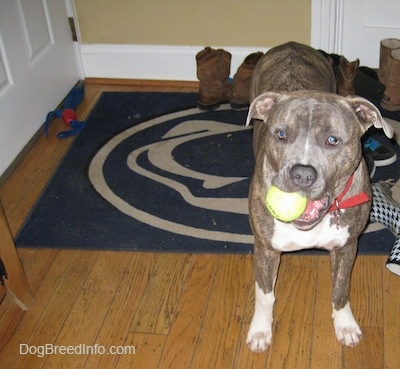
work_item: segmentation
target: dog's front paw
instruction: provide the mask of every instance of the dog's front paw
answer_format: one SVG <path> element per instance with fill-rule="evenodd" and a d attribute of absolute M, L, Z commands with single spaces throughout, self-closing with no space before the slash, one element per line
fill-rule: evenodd
<path fill-rule="evenodd" d="M 265 351 L 269 346 L 271 344 L 272 338 L 272 333 L 271 331 L 263 332 L 252 332 L 250 328 L 247 336 L 246 343 L 250 349 L 252 351 L 256 353 L 260 353 Z"/>
<path fill-rule="evenodd" d="M 358 345 L 362 337 L 362 333 L 360 328 L 355 320 L 353 315 L 349 303 L 343 309 L 337 310 L 333 309 L 333 314 L 335 333 L 337 338 L 339 342 L 346 346 L 351 347 Z"/>
<path fill-rule="evenodd" d="M 273 292 L 265 293 L 261 290 L 256 281 L 255 298 L 255 311 L 250 326 L 247 337 L 246 342 L 251 351 L 258 353 L 265 351 L 271 343 L 272 339 L 273 306 L 274 305 L 275 297 Z"/>
<path fill-rule="evenodd" d="M 352 327 L 341 327 L 335 328 L 336 336 L 339 341 L 344 345 L 349 347 L 353 347 L 359 344 L 360 341 L 362 337 L 362 333 L 357 324 L 356 326 Z"/>

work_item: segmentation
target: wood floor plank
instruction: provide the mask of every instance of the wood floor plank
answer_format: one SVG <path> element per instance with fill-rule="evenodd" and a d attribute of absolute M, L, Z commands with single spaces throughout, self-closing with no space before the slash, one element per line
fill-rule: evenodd
<path fill-rule="evenodd" d="M 363 327 L 364 339 L 359 345 L 353 348 L 344 348 L 344 352 L 343 369 L 365 368 L 372 369 L 380 369 L 385 368 L 384 363 L 383 343 L 384 339 L 383 334 L 383 328 L 375 328 Z"/>
<path fill-rule="evenodd" d="M 250 323 L 252 319 L 254 311 L 255 295 L 255 280 L 253 275 L 252 282 L 249 287 L 248 293 L 246 297 L 246 301 L 245 310 L 243 314 L 242 320 L 242 324 L 245 324 L 250 325 Z"/>
<path fill-rule="evenodd" d="M 34 303 L 28 312 L 25 313 L 17 329 L 11 339 L 6 344 L 0 354 L 0 361 L 5 368 L 13 368 L 19 357 L 19 350 L 20 344 L 24 344 L 29 340 L 37 325 L 42 323 L 46 323 L 48 321 L 41 321 L 43 313 L 51 300 L 55 292 L 59 287 L 61 283 L 65 280 L 65 276 L 70 266 L 71 261 L 73 257 L 74 251 L 70 250 L 57 253 L 57 256 L 42 280 L 42 284 L 35 295 Z M 37 255 L 41 253 L 34 253 Z"/>
<path fill-rule="evenodd" d="M 42 131 L 36 144 L 22 160 L 19 165 L 0 189 L 0 196 L 4 201 L 3 206 L 13 235 L 16 235 L 29 213 L 33 205 L 39 197 L 55 169 L 57 168 L 61 160 L 64 156 L 73 138 L 68 138 L 64 140 L 60 140 L 55 137 L 56 133 L 60 130 L 65 129 L 65 125 L 59 117 L 54 122 L 49 132 L 49 137 L 45 137 Z"/>
<path fill-rule="evenodd" d="M 209 297 L 213 285 L 214 279 L 219 263 L 219 257 L 214 255 L 209 255 L 194 255 L 191 268 L 188 274 L 187 280 L 177 309 L 176 314 L 166 341 L 162 356 L 160 360 L 162 364 L 162 369 L 189 369 L 191 365 L 191 361 L 195 350 L 205 311 L 208 305 Z"/>
<path fill-rule="evenodd" d="M 143 295 L 137 312 L 131 326 L 131 331 L 138 333 L 168 334 L 172 322 L 174 318 L 179 301 L 186 278 L 191 265 L 192 255 L 187 254 L 169 253 L 159 255 L 150 276 L 149 282 Z"/>
<path fill-rule="evenodd" d="M 98 85 L 102 87 L 115 86 L 121 87 L 125 86 L 131 88 L 129 89 L 135 88 L 135 89 L 143 87 L 152 88 L 153 90 L 157 90 L 160 88 L 167 89 L 168 91 L 185 89 L 190 89 L 194 91 L 198 91 L 199 85 L 199 81 L 186 81 L 164 80 L 153 80 L 131 79 L 90 78 L 86 78 L 85 82 L 90 85 Z"/>
<path fill-rule="evenodd" d="M 59 251 L 57 250 L 41 250 L 39 258 L 36 250 L 30 249 L 20 249 L 18 251 L 31 289 L 34 295 L 36 294 L 38 289 L 42 284 L 43 280 L 55 259 Z M 24 315 L 22 311 L 9 296 L 6 296 L 5 300 L 0 306 L 0 333 L 0 358 L 1 356 L 1 352 L 5 345 L 11 338 L 13 333 Z"/>
<path fill-rule="evenodd" d="M 135 349 L 135 354 L 128 354 L 120 355 L 119 360 L 115 369 L 155 369 L 160 368 L 160 357 L 165 344 L 166 336 L 162 335 L 152 334 L 136 333 L 130 332 L 124 344 L 126 346 L 133 346 Z M 114 368 L 112 367 L 96 367 L 99 368 Z"/>
<path fill-rule="evenodd" d="M 124 345 L 128 335 L 130 326 L 137 312 L 143 294 L 147 286 L 150 274 L 157 259 L 157 255 L 153 253 L 139 253 L 125 252 L 125 257 L 129 262 L 126 266 L 121 282 L 108 310 L 102 326 L 96 338 L 96 343 L 105 347 L 118 346 Z M 93 368 L 114 368 L 120 357 L 116 355 L 91 355 L 86 363 L 86 367 Z"/>
<path fill-rule="evenodd" d="M 11 233 L 10 228 L 2 205 L 0 201 L 0 228 L 1 240 L 0 245 L 1 269 L 6 269 L 0 273 L 0 302 L 2 301 L 6 293 L 9 295 L 22 310 L 28 310 L 33 301 L 33 296 L 29 285 L 17 251 L 15 245 L 14 239 Z"/>
<path fill-rule="evenodd" d="M 380 308 L 383 310 L 385 322 L 384 327 L 384 359 L 385 369 L 397 369 L 399 365 L 400 329 L 400 276 L 397 275 L 384 268 L 383 277 L 383 306 Z M 382 265 L 385 265 L 387 258 L 385 255 L 381 260 Z"/>
<path fill-rule="evenodd" d="M 312 334 L 311 368 L 317 368 L 332 369 L 341 368 L 343 350 L 343 346 L 336 340 L 332 317 L 332 302 L 331 294 L 332 290 L 331 286 L 332 282 L 329 256 L 318 256 L 319 267 L 318 269 L 316 299 L 314 303 L 315 305 L 315 314 L 314 314 Z"/>
<path fill-rule="evenodd" d="M 353 313 L 361 327 L 383 327 L 384 321 L 383 311 L 380 307 L 383 299 L 383 291 L 382 287 L 383 283 L 383 271 L 384 265 L 381 260 L 381 256 L 368 256 L 362 255 L 357 257 L 353 270 L 352 276 L 351 293 L 351 301 Z"/>
<path fill-rule="evenodd" d="M 58 333 L 57 337 L 53 342 L 55 346 L 66 346 L 95 345 L 97 336 L 118 289 L 129 262 L 126 257 L 125 253 L 112 252 L 104 251 L 97 254 L 97 259 L 90 272 L 81 287 L 79 293 L 74 302 L 68 315 Z M 46 358 L 43 368 L 83 368 L 88 358 L 88 355 L 51 355 Z"/>
<path fill-rule="evenodd" d="M 6 343 L 12 339 L 13 335 L 24 315 L 24 311 L 19 307 L 9 295 L 6 295 L 3 301 L 1 301 L 0 314 L 0 361 L 2 355 L 1 353 Z"/>
<path fill-rule="evenodd" d="M 90 251 L 82 251 L 78 253 L 74 252 L 71 256 L 69 267 L 58 285 L 43 311 L 39 321 L 36 324 L 29 337 L 24 343 L 29 346 L 38 347 L 48 344 L 53 344 L 56 340 L 60 329 L 63 325 L 69 313 L 69 309 L 61 309 L 62 306 L 72 306 L 78 295 L 84 282 L 92 268 L 98 256 L 96 252 Z M 13 369 L 24 368 L 40 368 L 43 364 L 44 358 L 36 355 L 20 355 Z"/>
<path fill-rule="evenodd" d="M 314 304 L 310 301 L 315 301 L 317 272 L 316 268 L 296 267 L 290 264 L 290 259 L 283 259 L 280 267 L 278 279 L 276 285 L 276 300 L 273 327 L 273 335 L 271 347 L 269 349 L 269 357 L 268 368 L 271 369 L 307 369 L 311 360 L 312 332 L 314 312 Z"/>
<path fill-rule="evenodd" d="M 238 343 L 237 354 L 235 360 L 234 368 L 244 368 L 259 369 L 263 369 L 267 368 L 268 359 L 269 355 L 268 351 L 263 353 L 257 354 L 251 351 L 248 347 L 246 343 L 246 337 L 250 326 L 251 325 L 247 323 L 243 323 L 241 327 L 241 332 L 238 338 Z"/>
<path fill-rule="evenodd" d="M 316 254 L 305 255 L 301 254 L 300 255 L 291 253 L 285 253 L 282 255 L 282 259 L 287 266 L 299 267 L 312 268 L 318 269 L 319 265 L 319 256 Z M 311 252 L 317 251 L 315 250 L 311 250 Z"/>
<path fill-rule="evenodd" d="M 242 317 L 244 313 L 247 294 L 249 288 L 252 280 L 252 268 L 251 257 L 242 255 L 220 255 L 221 259 L 219 267 L 215 277 L 216 282 L 212 289 L 208 306 L 204 319 L 197 346 L 193 359 L 191 369 L 216 368 L 234 368 L 236 353 L 242 331 L 241 326 Z"/>
<path fill-rule="evenodd" d="M 19 255 L 32 292 L 35 297 L 37 291 L 42 285 L 43 281 L 46 276 L 48 272 L 59 256 L 58 254 L 61 252 L 59 249 L 42 249 L 22 248 L 18 248 L 17 251 Z"/>

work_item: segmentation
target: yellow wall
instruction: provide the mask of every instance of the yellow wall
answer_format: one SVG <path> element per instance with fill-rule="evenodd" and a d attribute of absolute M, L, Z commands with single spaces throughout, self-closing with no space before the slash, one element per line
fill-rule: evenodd
<path fill-rule="evenodd" d="M 75 5 L 81 36 L 81 42 L 85 44 L 126 44 L 159 45 L 233 46 L 256 47 L 262 46 L 269 47 L 291 40 L 309 44 L 310 40 L 311 20 L 311 0 L 112 0 L 75 0 Z"/>

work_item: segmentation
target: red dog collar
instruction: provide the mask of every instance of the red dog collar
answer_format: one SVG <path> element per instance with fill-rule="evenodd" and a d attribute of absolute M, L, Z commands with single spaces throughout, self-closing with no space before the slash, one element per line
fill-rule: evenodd
<path fill-rule="evenodd" d="M 329 209 L 329 212 L 338 211 L 342 210 L 343 209 L 349 208 L 362 204 L 369 201 L 369 197 L 368 196 L 365 192 L 361 192 L 343 201 L 342 200 L 350 188 L 353 181 L 354 174 L 352 174 L 349 179 L 346 185 L 346 186 L 340 195 L 335 199 L 333 203 Z"/>
<path fill-rule="evenodd" d="M 331 206 L 328 211 L 330 212 L 334 212 L 335 220 L 337 228 L 339 229 L 341 219 L 340 218 L 342 209 L 350 208 L 364 203 L 369 201 L 369 197 L 365 192 L 361 192 L 343 201 L 341 201 L 350 188 L 353 181 L 354 172 L 350 177 L 344 189 L 340 195 L 336 198 Z"/>

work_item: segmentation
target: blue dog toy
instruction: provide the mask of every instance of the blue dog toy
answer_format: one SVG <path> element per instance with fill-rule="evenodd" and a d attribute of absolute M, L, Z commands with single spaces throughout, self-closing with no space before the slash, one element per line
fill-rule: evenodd
<path fill-rule="evenodd" d="M 70 92 L 61 104 L 59 108 L 54 111 L 48 113 L 46 118 L 45 127 L 45 132 L 46 138 L 48 135 L 48 130 L 50 123 L 54 118 L 58 117 L 62 117 L 67 126 L 68 126 L 72 129 L 60 132 L 55 136 L 58 138 L 64 138 L 76 135 L 85 127 L 85 122 L 76 120 L 76 110 L 82 101 L 84 97 L 84 84 L 81 80 Z"/>

